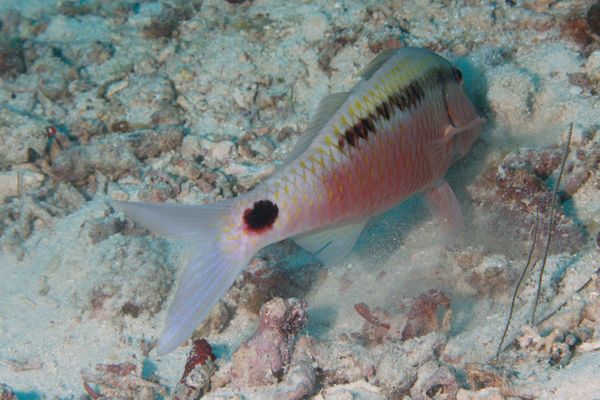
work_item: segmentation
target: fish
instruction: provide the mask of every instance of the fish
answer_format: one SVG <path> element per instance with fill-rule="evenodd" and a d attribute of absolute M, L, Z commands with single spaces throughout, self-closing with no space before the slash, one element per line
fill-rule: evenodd
<path fill-rule="evenodd" d="M 268 245 L 290 238 L 329 266 L 341 261 L 349 253 L 369 219 L 390 209 L 416 194 L 422 193 L 448 229 L 461 229 L 462 217 L 458 200 L 444 177 L 451 164 L 469 151 L 486 120 L 479 115 L 463 88 L 463 75 L 459 68 L 441 56 L 424 48 L 405 47 L 382 52 L 361 71 L 356 85 L 347 92 L 330 94 L 321 101 L 314 116 L 290 153 L 275 172 L 250 191 L 237 197 L 203 205 L 158 204 L 112 201 L 115 208 L 155 233 L 193 243 L 194 251 L 183 273 L 167 316 L 165 326 L 158 342 L 157 353 L 161 355 L 172 351 L 188 338 L 232 285 L 255 254 Z"/>

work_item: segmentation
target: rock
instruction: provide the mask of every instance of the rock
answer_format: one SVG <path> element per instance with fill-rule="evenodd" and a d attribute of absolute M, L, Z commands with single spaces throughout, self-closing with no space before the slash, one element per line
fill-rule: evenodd
<path fill-rule="evenodd" d="M 195 335 L 208 336 L 220 333 L 226 328 L 230 320 L 233 316 L 233 311 L 221 299 L 213 308 L 207 317 L 195 331 Z"/>
<path fill-rule="evenodd" d="M 313 342 L 309 337 L 303 336 L 298 341 L 294 349 L 292 356 L 292 360 L 285 375 L 280 382 L 270 385 L 263 386 L 245 387 L 233 389 L 227 387 L 211 391 L 204 399 L 214 400 L 219 399 L 243 398 L 251 400 L 273 399 L 292 400 L 299 400 L 308 398 L 313 392 L 316 382 L 317 376 L 311 354 L 313 347 Z M 231 374 L 231 364 L 227 364 L 216 373 L 213 380 L 213 386 L 222 387 L 230 382 Z"/>
<path fill-rule="evenodd" d="M 89 237 L 92 243 L 97 243 L 102 241 L 106 239 L 110 236 L 118 232 L 123 229 L 124 221 L 119 219 L 114 218 L 107 221 L 103 218 L 101 220 L 95 221 L 89 233 Z"/>
<path fill-rule="evenodd" d="M 240 390 L 225 388 L 209 392 L 206 396 L 202 397 L 203 400 L 229 400 L 236 399 L 259 400 L 268 400 L 272 399 L 285 400 L 302 400 L 308 398 L 313 391 L 315 385 L 316 377 L 315 372 L 311 366 L 306 364 L 292 365 L 288 372 L 280 383 L 266 386 L 247 388 Z"/>
<path fill-rule="evenodd" d="M 543 223 L 549 216 L 553 192 L 551 188 L 551 176 L 555 179 L 560 161 L 560 150 L 551 148 L 531 150 L 526 148 L 514 153 L 510 153 L 497 165 L 491 165 L 468 189 L 474 202 L 487 211 L 487 224 L 498 227 L 498 231 L 510 231 L 512 243 L 520 244 L 519 251 L 528 251 L 532 242 L 531 232 L 536 220 L 536 212 L 539 212 L 540 222 L 537 244 L 542 248 L 547 235 L 547 223 Z M 550 255 L 566 251 L 574 252 L 585 243 L 585 232 L 580 223 L 564 210 L 561 195 L 556 203 Z M 586 165 L 593 160 L 593 147 L 586 153 L 592 153 L 579 163 Z M 573 176 L 566 170 L 561 184 L 568 183 Z M 496 243 L 488 243 L 493 250 L 501 241 L 496 240 Z M 569 189 L 570 194 L 575 192 L 577 184 L 573 182 L 574 187 Z"/>
<path fill-rule="evenodd" d="M 164 152 L 180 147 L 183 137 L 182 128 L 174 127 L 164 127 L 154 130 L 146 129 L 120 135 L 109 136 L 109 139 L 91 143 L 86 145 L 73 146 L 58 154 L 52 163 L 52 170 L 56 176 L 65 181 L 80 184 L 84 182 L 98 171 L 113 180 L 128 174 L 136 174 L 140 166 L 138 159 L 143 160 L 157 156 Z"/>
<path fill-rule="evenodd" d="M 586 14 L 586 18 L 589 28 L 594 35 L 600 35 L 600 4 L 596 3 L 591 5 Z"/>
<path fill-rule="evenodd" d="M 183 138 L 181 152 L 184 157 L 195 158 L 202 155 L 202 156 L 206 155 L 207 151 L 205 147 L 203 146 L 203 142 L 201 137 L 196 135 L 188 135 Z"/>
<path fill-rule="evenodd" d="M 440 350 L 444 346 L 444 341 L 438 333 L 432 333 L 425 336 L 415 338 L 402 342 L 386 342 L 381 349 L 381 359 L 376 367 L 375 379 L 385 388 L 386 395 L 390 398 L 402 398 L 403 395 L 408 394 L 411 388 L 417 380 L 418 367 L 431 360 L 436 360 Z"/>
<path fill-rule="evenodd" d="M 449 251 L 447 254 L 448 260 L 451 266 L 461 268 L 459 270 L 468 271 L 480 264 L 483 258 L 483 251 L 470 247 L 464 248 L 453 251 Z"/>
<path fill-rule="evenodd" d="M 166 393 L 165 388 L 159 384 L 148 380 L 143 377 L 143 365 L 135 359 L 131 359 L 137 363 L 128 362 L 124 362 L 116 364 L 96 364 L 95 371 L 91 371 L 84 369 L 79 372 L 83 381 L 83 387 L 89 396 L 93 399 L 129 399 L 150 400 L 160 397 L 164 397 Z"/>
<path fill-rule="evenodd" d="M 242 274 L 242 278 L 237 280 L 227 296 L 230 304 L 246 309 L 254 313 L 258 313 L 262 305 L 275 297 L 290 298 L 304 298 L 323 272 L 323 267 L 321 263 L 313 261 L 301 266 L 285 261 L 296 255 L 297 247 L 288 240 L 275 248 L 264 251 L 261 257 L 255 257 Z"/>
<path fill-rule="evenodd" d="M 457 395 L 456 399 L 459 400 L 505 400 L 506 398 L 502 393 L 499 388 L 486 388 L 476 391 L 467 390 L 463 389 L 460 389 Z"/>
<path fill-rule="evenodd" d="M 147 125 L 152 123 L 155 114 L 171 110 L 171 106 L 175 103 L 176 95 L 173 83 L 168 79 L 158 74 L 146 75 L 138 74 L 131 75 L 126 84 L 120 84 L 118 91 L 112 90 L 113 94 L 110 100 L 114 108 L 121 111 L 115 115 L 115 119 L 128 121 L 130 125 Z"/>
<path fill-rule="evenodd" d="M 551 366 L 559 368 L 565 367 L 568 364 L 572 357 L 572 352 L 568 344 L 561 342 L 556 342 L 552 344 L 550 351 L 550 356 L 548 361 Z"/>
<path fill-rule="evenodd" d="M 0 383 L 0 400 L 18 400 L 12 389 L 8 386 L 4 384 Z"/>
<path fill-rule="evenodd" d="M 382 400 L 386 399 L 380 388 L 374 385 L 370 384 L 363 380 L 358 380 L 348 384 L 336 385 L 329 386 L 323 389 L 320 396 L 315 397 L 316 400 L 322 399 L 323 400 Z"/>
<path fill-rule="evenodd" d="M 600 339 L 594 339 L 596 340 L 592 340 L 582 343 L 579 347 L 578 345 L 578 350 L 582 352 L 589 352 L 596 351 L 600 349 Z"/>
<path fill-rule="evenodd" d="M 131 147 L 132 151 L 140 160 L 155 157 L 164 152 L 178 148 L 181 144 L 183 139 L 183 133 L 181 128 L 173 127 L 167 127 L 163 129 L 153 130 L 148 129 L 139 131 L 121 136 L 121 139 L 127 142 L 127 146 Z"/>
<path fill-rule="evenodd" d="M 426 363 L 419 368 L 417 380 L 409 392 L 413 400 L 425 400 L 433 398 L 442 398 L 450 400 L 456 399 L 459 388 L 455 375 L 445 366 L 440 366 L 437 362 L 431 361 Z"/>
<path fill-rule="evenodd" d="M 70 17 L 58 14 L 53 16 L 49 24 L 42 34 L 39 36 L 39 40 L 51 43 L 56 42 L 60 43 L 79 42 L 91 43 L 98 42 L 103 42 L 106 38 L 110 36 L 110 29 L 105 18 L 95 15 L 83 15 L 75 17 Z"/>
<path fill-rule="evenodd" d="M 54 192 L 53 201 L 54 205 L 63 209 L 65 214 L 72 212 L 82 207 L 86 202 L 85 198 L 75 187 L 70 184 L 64 182 L 60 182 L 57 186 Z"/>
<path fill-rule="evenodd" d="M 372 309 L 363 303 L 353 305 L 355 309 L 365 320 L 361 333 L 368 341 L 370 345 L 377 345 L 382 343 L 387 340 L 400 339 L 406 327 L 408 318 L 405 314 L 397 314 L 391 315 L 387 312 L 379 307 Z"/>
<path fill-rule="evenodd" d="M 503 387 L 505 383 L 505 380 L 498 370 L 492 366 L 484 364 L 469 363 L 465 367 L 467 381 L 471 389 L 481 389 L 489 387 Z"/>
<path fill-rule="evenodd" d="M 311 349 L 310 352 L 316 363 L 324 376 L 324 380 L 327 385 L 345 384 L 351 382 L 364 379 L 371 380 L 374 376 L 377 363 L 377 357 L 379 350 L 373 352 L 356 342 L 336 340 L 336 341 L 317 342 L 310 345 Z M 299 340 L 298 347 L 306 346 L 307 340 Z"/>
<path fill-rule="evenodd" d="M 477 266 L 469 271 L 466 280 L 480 295 L 489 296 L 500 295 L 508 293 L 513 286 L 516 277 L 507 258 L 501 254 L 494 254 L 492 255 L 486 255 Z"/>
<path fill-rule="evenodd" d="M 228 160 L 233 147 L 233 142 L 227 140 L 223 140 L 209 145 L 207 147 L 212 157 L 221 162 Z"/>
<path fill-rule="evenodd" d="M 45 154 L 47 139 L 46 126 L 43 122 L 35 118 L 31 118 L 15 111 L 2 107 L 0 110 L 0 169 L 4 169 L 10 166 L 29 162 L 29 154 L 32 150 L 39 154 Z"/>
<path fill-rule="evenodd" d="M 445 331 L 449 330 L 451 317 L 450 300 L 446 294 L 440 291 L 433 289 L 413 299 L 409 313 L 407 324 L 402 333 L 402 338 L 404 340 L 425 335 L 440 329 Z"/>
<path fill-rule="evenodd" d="M 326 16 L 320 13 L 311 16 L 305 20 L 302 26 L 302 35 L 304 39 L 309 43 L 314 43 L 319 41 L 325 39 L 325 34 L 329 26 L 329 22 Z"/>
<path fill-rule="evenodd" d="M 148 237 L 126 237 L 114 235 L 111 240 L 102 241 L 96 245 L 104 254 L 103 261 L 94 265 L 93 284 L 88 288 L 82 289 L 86 294 L 87 303 L 84 307 L 90 314 L 91 318 L 110 319 L 126 316 L 137 318 L 143 315 L 153 316 L 160 311 L 173 285 L 175 272 L 174 265 L 169 257 L 170 253 L 165 242 L 161 240 Z"/>
<path fill-rule="evenodd" d="M 261 386 L 278 383 L 283 377 L 285 370 L 290 363 L 295 337 L 307 322 L 307 306 L 305 302 L 295 299 L 288 299 L 276 298 L 262 306 L 259 316 L 260 320 L 258 329 L 253 337 L 246 342 L 233 354 L 231 375 L 233 384 L 238 387 L 249 386 Z"/>
<path fill-rule="evenodd" d="M 178 400 L 192 400 L 201 398 L 209 389 L 213 373 L 215 368 L 213 362 L 216 358 L 209 343 L 204 339 L 198 339 L 193 341 L 193 345 L 187 359 L 183 375 L 173 392 L 174 398 Z"/>
<path fill-rule="evenodd" d="M 504 65 L 493 69 L 494 73 L 488 75 L 488 82 L 489 88 L 487 96 L 490 102 L 491 109 L 495 115 L 495 119 L 498 124 L 507 125 L 516 129 L 529 124 L 531 117 L 531 104 L 535 91 L 534 78 L 527 73 L 515 66 L 509 65 Z"/>
<path fill-rule="evenodd" d="M 5 202 L 8 198 L 17 196 L 25 193 L 30 190 L 39 188 L 45 179 L 44 175 L 36 172 L 25 170 L 14 170 L 0 173 L 0 203 Z"/>
<path fill-rule="evenodd" d="M 135 173 L 139 169 L 138 161 L 133 152 L 129 147 L 113 143 L 97 143 L 84 146 L 74 146 L 59 154 L 53 162 L 52 169 L 53 173 L 60 179 L 77 184 L 85 183 L 87 179 L 98 171 L 112 179 L 116 179 L 124 175 Z"/>
<path fill-rule="evenodd" d="M 9 78 L 13 78 L 26 71 L 23 52 L 23 42 L 17 39 L 8 39 L 2 35 L 0 38 L 0 77 Z"/>

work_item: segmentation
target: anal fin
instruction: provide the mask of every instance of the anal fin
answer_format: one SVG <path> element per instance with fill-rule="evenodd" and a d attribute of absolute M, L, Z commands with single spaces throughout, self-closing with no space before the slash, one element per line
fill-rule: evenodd
<path fill-rule="evenodd" d="M 334 264 L 344 259 L 352 249 L 357 240 L 364 228 L 368 220 L 366 219 L 360 221 L 324 229 L 296 236 L 294 239 L 301 247 L 314 254 L 327 266 Z"/>

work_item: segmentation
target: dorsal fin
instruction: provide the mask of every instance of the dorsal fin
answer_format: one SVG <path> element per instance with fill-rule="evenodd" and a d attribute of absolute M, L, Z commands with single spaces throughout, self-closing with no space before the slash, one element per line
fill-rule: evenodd
<path fill-rule="evenodd" d="M 366 66 L 360 71 L 358 75 L 365 80 L 370 79 L 374 74 L 398 49 L 390 49 L 380 53 Z"/>
<path fill-rule="evenodd" d="M 297 158 L 309 147 L 313 140 L 319 133 L 335 113 L 347 99 L 351 92 L 341 92 L 328 95 L 321 100 L 315 114 L 309 123 L 307 129 L 298 140 L 294 147 L 280 166 L 280 168 L 284 167 Z"/>

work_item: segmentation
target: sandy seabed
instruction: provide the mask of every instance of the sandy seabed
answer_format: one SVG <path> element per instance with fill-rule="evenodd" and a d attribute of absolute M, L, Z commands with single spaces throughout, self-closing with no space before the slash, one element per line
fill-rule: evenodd
<path fill-rule="evenodd" d="M 141 2 L 127 1 L 3 1 L 0 11 L 0 399 L 151 398 L 268 399 L 600 399 L 600 190 L 600 8 L 591 1 L 307 1 L 303 2 L 210 0 Z M 179 277 L 192 248 L 151 234 L 109 207 L 107 199 L 202 204 L 242 194 L 273 172 L 300 136 L 323 96 L 352 88 L 359 70 L 380 51 L 403 46 L 423 46 L 446 56 L 463 70 L 467 91 L 488 122 L 476 146 L 450 170 L 448 180 L 457 193 L 467 222 L 462 242 L 449 246 L 419 197 L 371 222 L 346 262 L 328 269 L 288 240 L 262 251 L 195 335 L 175 352 L 158 358 L 153 350 Z M 550 207 L 568 127 L 573 122 L 573 135 L 561 185 L 536 325 L 529 322 L 547 227 Z M 517 298 L 515 316 L 502 353 L 495 357 L 513 292 L 533 241 L 536 209 L 541 219 L 533 268 Z"/>

